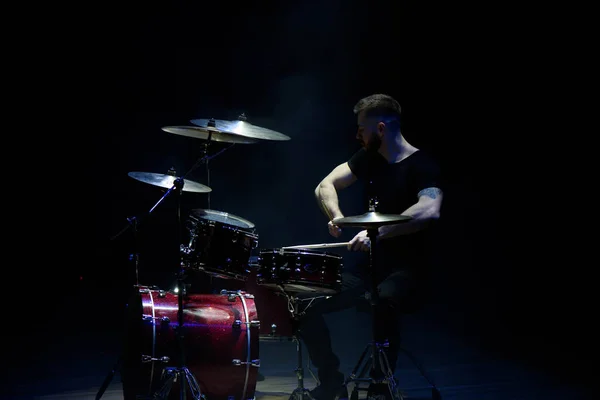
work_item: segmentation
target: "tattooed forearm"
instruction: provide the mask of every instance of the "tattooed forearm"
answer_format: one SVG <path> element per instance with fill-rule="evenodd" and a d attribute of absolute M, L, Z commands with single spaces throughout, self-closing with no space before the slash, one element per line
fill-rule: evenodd
<path fill-rule="evenodd" d="M 423 196 L 427 196 L 433 199 L 436 199 L 442 193 L 441 189 L 440 189 L 436 187 L 430 187 L 422 190 L 418 193 L 418 197 Z"/>

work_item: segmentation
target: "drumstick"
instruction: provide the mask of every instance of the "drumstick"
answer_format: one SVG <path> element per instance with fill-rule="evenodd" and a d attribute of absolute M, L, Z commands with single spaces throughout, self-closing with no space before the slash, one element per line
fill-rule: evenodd
<path fill-rule="evenodd" d="M 282 250 L 287 249 L 309 249 L 324 248 L 345 247 L 347 246 L 349 242 L 339 242 L 337 243 L 326 243 L 318 244 L 300 245 L 283 247 L 281 248 Z"/>
<path fill-rule="evenodd" d="M 321 205 L 322 203 L 323 208 L 329 219 L 331 222 L 333 219 L 333 218 L 330 212 L 326 206 L 323 200 L 321 200 Z"/>

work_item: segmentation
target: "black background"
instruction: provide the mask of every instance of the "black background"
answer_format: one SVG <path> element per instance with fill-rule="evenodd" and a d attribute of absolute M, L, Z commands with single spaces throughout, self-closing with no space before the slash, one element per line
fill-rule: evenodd
<path fill-rule="evenodd" d="M 111 241 L 127 224 L 127 217 L 144 215 L 165 192 L 127 177 L 128 171 L 165 172 L 172 167 L 183 175 L 201 157 L 202 141 L 161 131 L 163 126 L 188 125 L 193 118 L 234 119 L 244 112 L 252 123 L 285 133 L 291 141 L 235 145 L 210 162 L 210 208 L 207 194 L 186 194 L 182 200 L 182 216 L 192 207 L 226 211 L 256 224 L 261 249 L 332 241 L 312 193 L 319 180 L 357 149 L 352 107 L 359 98 L 374 93 L 389 93 L 403 106 L 403 133 L 412 144 L 435 154 L 444 169 L 447 184 L 436 261 L 438 291 L 431 302 L 441 305 L 439 319 L 445 327 L 488 349 L 510 353 L 534 363 L 580 376 L 586 368 L 571 368 L 589 360 L 588 349 L 591 344 L 593 271 L 582 257 L 588 234 L 570 224 L 581 211 L 572 202 L 572 177 L 566 172 L 570 162 L 545 125 L 549 106 L 558 96 L 546 85 L 547 70 L 538 63 L 537 55 L 547 44 L 529 30 L 535 20 L 510 5 L 437 4 L 377 1 L 240 4 L 153 3 L 99 4 L 43 23 L 53 28 L 38 34 L 35 45 L 19 52 L 32 61 L 21 72 L 30 87 L 13 100 L 31 104 L 19 130 L 25 152 L 10 168 L 32 171 L 13 208 L 6 208 L 7 221 L 17 217 L 14 229 L 19 255 L 7 257 L 7 282 L 19 281 L 32 291 L 14 298 L 13 311 L 46 334 L 59 333 L 55 322 L 69 320 L 71 329 L 91 315 L 109 314 L 120 307 L 133 282 L 132 267 L 127 258 L 133 247 L 131 230 Z M 177 260 L 177 203 L 168 197 L 145 223 L 138 236 L 142 278 L 148 281 L 173 273 Z M 361 212 L 357 187 L 339 196 L 346 216 Z M 208 184 L 204 165 L 192 172 L 191 179 Z M 15 338 L 30 338 L 39 334 L 17 329 L 11 331 Z M 340 240 L 350 240 L 355 232 L 348 230 Z"/>

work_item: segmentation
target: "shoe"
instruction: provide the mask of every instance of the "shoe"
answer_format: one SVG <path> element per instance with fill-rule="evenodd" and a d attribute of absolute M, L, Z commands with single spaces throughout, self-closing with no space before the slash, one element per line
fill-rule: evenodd
<path fill-rule="evenodd" d="M 346 385 L 326 385 L 319 385 L 313 389 L 309 391 L 309 392 L 313 399 L 318 400 L 344 400 L 348 399 L 348 393 Z"/>
<path fill-rule="evenodd" d="M 394 395 L 390 391 L 390 386 L 386 383 L 371 383 L 368 388 L 367 393 L 367 400 L 394 400 Z"/>

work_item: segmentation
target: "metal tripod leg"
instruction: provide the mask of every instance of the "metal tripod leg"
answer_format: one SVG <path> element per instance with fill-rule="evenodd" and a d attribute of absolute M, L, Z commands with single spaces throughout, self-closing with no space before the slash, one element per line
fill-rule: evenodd
<path fill-rule="evenodd" d="M 418 361 L 415 356 L 406 349 L 401 347 L 400 349 L 413 363 L 420 373 L 423 378 L 428 382 L 431 387 L 432 393 L 432 400 L 442 400 L 441 394 L 439 390 L 429 375 L 425 371 L 425 370 L 422 366 Z"/>
<path fill-rule="evenodd" d="M 305 313 L 314 300 L 325 297 L 326 299 L 328 296 L 318 296 L 305 299 L 301 299 L 289 294 L 281 287 L 280 289 L 286 297 L 288 301 L 288 310 L 291 315 L 293 329 L 292 340 L 296 342 L 297 360 L 297 366 L 295 370 L 298 380 L 297 388 L 291 393 L 289 400 L 315 400 L 309 390 L 304 387 L 304 371 L 303 364 L 301 340 L 298 333 L 297 317 Z M 309 304 L 305 306 L 303 310 L 300 310 L 300 302 L 308 300 Z M 319 382 L 318 378 L 313 374 L 308 365 L 307 366 L 308 370 L 318 383 Z"/>
<path fill-rule="evenodd" d="M 117 360 L 115 364 L 111 370 L 106 377 L 101 386 L 95 397 L 95 400 L 100 400 L 113 378 L 115 374 L 120 368 L 122 361 L 122 355 L 120 355 Z"/>
<path fill-rule="evenodd" d="M 373 313 L 372 331 L 373 341 L 369 343 L 361 355 L 357 364 L 344 384 L 345 385 L 351 382 L 355 382 L 355 387 L 351 395 L 351 400 L 358 400 L 358 390 L 366 390 L 368 400 L 380 400 L 380 396 L 385 399 L 404 400 L 398 388 L 384 348 L 389 346 L 388 342 L 382 343 L 377 342 L 379 336 L 377 330 L 379 326 L 376 319 L 378 315 L 376 308 L 379 305 L 378 278 L 376 271 L 376 245 L 371 245 L 369 253 L 369 262 L 371 273 L 371 282 L 370 301 Z M 378 230 L 377 227 L 372 227 L 367 230 L 367 235 L 370 239 L 372 243 L 377 243 Z M 379 389 L 383 383 L 387 386 L 388 393 L 383 393 L 375 392 L 374 389 Z M 360 383 L 366 383 L 370 383 L 368 390 L 360 387 Z M 370 348 L 370 353 L 369 362 L 362 365 Z M 368 369 L 370 377 L 366 379 L 363 377 Z M 360 370 L 359 377 L 355 373 Z"/>
<path fill-rule="evenodd" d="M 184 326 L 183 312 L 184 308 L 183 299 L 185 292 L 185 288 L 184 281 L 185 273 L 182 262 L 182 267 L 178 274 L 177 284 L 178 304 L 178 324 L 176 330 L 176 334 L 178 341 L 180 354 L 178 367 L 167 367 L 163 368 L 161 378 L 162 384 L 158 390 L 153 395 L 153 399 L 167 400 L 174 383 L 179 380 L 179 396 L 181 400 L 186 400 L 188 387 L 194 400 L 199 400 L 204 398 L 199 385 L 196 379 L 186 366 L 185 360 L 184 341 L 184 335 L 183 330 Z"/>
<path fill-rule="evenodd" d="M 358 400 L 359 396 L 359 391 L 367 391 L 367 399 L 378 399 L 383 395 L 380 393 L 372 393 L 370 392 L 371 384 L 383 384 L 387 385 L 389 396 L 385 395 L 385 399 L 404 400 L 404 398 L 400 392 L 391 368 L 386 354 L 384 348 L 388 346 L 387 342 L 383 344 L 375 343 L 375 347 L 372 342 L 366 346 L 357 363 L 344 383 L 345 386 L 352 382 L 356 383 L 350 395 L 350 400 Z M 378 352 L 375 355 L 379 363 L 379 367 L 384 374 L 383 378 L 365 377 L 371 369 L 373 360 L 373 347 Z M 360 387 L 360 383 L 369 383 L 370 385 L 368 388 Z M 372 350 L 370 355 L 367 359 L 368 350 Z"/>
<path fill-rule="evenodd" d="M 313 396 L 311 395 L 309 390 L 304 387 L 304 371 L 302 357 L 302 350 L 301 343 L 300 339 L 296 336 L 294 336 L 293 339 L 296 343 L 297 359 L 298 360 L 297 367 L 295 370 L 298 380 L 298 384 L 296 389 L 291 393 L 289 400 L 315 400 Z"/>
<path fill-rule="evenodd" d="M 195 400 L 205 399 L 205 396 L 201 392 L 199 384 L 193 375 L 188 369 L 187 367 L 180 368 L 172 367 L 167 367 L 163 369 L 163 378 L 164 382 L 154 395 L 153 398 L 159 400 L 167 400 L 174 383 L 176 383 L 179 379 L 180 385 L 180 395 L 182 399 L 186 399 L 186 391 L 189 386 L 192 397 Z"/>

